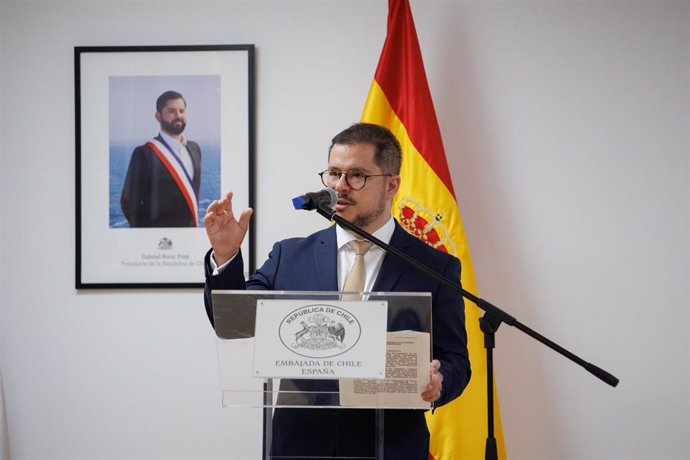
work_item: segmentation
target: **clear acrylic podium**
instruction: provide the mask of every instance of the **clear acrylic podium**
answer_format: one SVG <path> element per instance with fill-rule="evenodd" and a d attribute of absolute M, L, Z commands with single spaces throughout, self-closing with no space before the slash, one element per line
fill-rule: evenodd
<path fill-rule="evenodd" d="M 422 368 L 428 373 L 428 364 L 432 358 L 432 334 L 431 295 L 426 293 L 372 292 L 343 300 L 343 292 L 285 291 L 219 291 L 212 292 L 213 311 L 223 407 L 254 407 L 264 413 L 263 440 L 263 459 L 323 459 L 327 458 L 384 459 L 386 442 L 386 425 L 407 416 L 420 417 L 432 406 L 421 400 Z M 318 364 L 319 357 L 309 356 L 309 350 L 325 350 L 332 364 L 343 349 L 354 341 L 352 332 L 347 336 L 342 324 L 349 301 L 362 301 L 385 312 L 385 332 L 378 331 L 385 340 L 385 346 L 374 348 L 384 355 L 379 358 L 385 365 L 385 374 L 366 378 L 344 378 L 318 374 L 303 378 L 268 375 L 257 376 L 254 359 L 257 342 L 257 308 L 261 314 L 261 324 L 265 324 L 267 316 L 286 316 L 275 305 L 282 301 L 305 306 L 304 310 L 288 318 L 300 324 L 302 329 L 281 340 L 285 347 L 281 353 L 294 353 L 295 359 L 289 361 L 297 366 Z M 416 354 L 397 348 L 409 338 L 422 353 Z M 319 313 L 309 314 L 316 306 L 323 306 L 320 311 L 338 312 L 338 316 Z M 274 327 L 259 332 L 271 334 Z"/>

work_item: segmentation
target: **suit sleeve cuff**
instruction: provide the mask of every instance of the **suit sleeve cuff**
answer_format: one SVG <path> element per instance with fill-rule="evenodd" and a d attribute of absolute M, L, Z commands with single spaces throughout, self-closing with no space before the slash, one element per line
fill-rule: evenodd
<path fill-rule="evenodd" d="M 211 275 L 216 276 L 222 273 L 232 261 L 236 258 L 239 251 L 232 257 L 230 259 L 220 266 L 217 265 L 214 258 L 214 252 L 212 249 L 209 259 L 209 264 L 212 271 Z"/>

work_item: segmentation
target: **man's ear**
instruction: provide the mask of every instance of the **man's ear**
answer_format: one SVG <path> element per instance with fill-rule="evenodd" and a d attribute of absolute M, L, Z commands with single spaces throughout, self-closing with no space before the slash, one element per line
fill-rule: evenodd
<path fill-rule="evenodd" d="M 388 178 L 387 193 L 387 195 L 391 198 L 393 198 L 398 191 L 400 187 L 401 181 L 401 176 L 399 175 L 395 175 Z"/>
<path fill-rule="evenodd" d="M 155 115 L 155 117 L 158 123 L 160 123 L 161 119 L 160 112 L 156 112 Z"/>

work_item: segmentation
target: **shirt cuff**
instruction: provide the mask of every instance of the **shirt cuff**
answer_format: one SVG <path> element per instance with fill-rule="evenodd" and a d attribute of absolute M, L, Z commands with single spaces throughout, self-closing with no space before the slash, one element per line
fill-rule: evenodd
<path fill-rule="evenodd" d="M 212 275 L 215 276 L 220 275 L 234 259 L 239 253 L 239 251 L 232 257 L 230 259 L 220 266 L 217 265 L 214 256 L 214 251 L 212 251 L 209 258 L 209 263 L 212 269 Z"/>

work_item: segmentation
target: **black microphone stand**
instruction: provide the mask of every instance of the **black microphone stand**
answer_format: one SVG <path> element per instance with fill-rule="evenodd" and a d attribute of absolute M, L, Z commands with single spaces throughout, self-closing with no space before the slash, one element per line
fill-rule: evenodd
<path fill-rule="evenodd" d="M 515 318 L 489 302 L 463 289 L 459 284 L 448 279 L 422 264 L 401 251 L 383 242 L 357 226 L 337 215 L 334 209 L 321 204 L 315 208 L 318 213 L 329 220 L 333 221 L 342 227 L 368 240 L 388 253 L 400 259 L 441 284 L 457 292 L 483 310 L 485 314 L 480 320 L 480 328 L 484 334 L 484 342 L 487 353 L 487 379 L 488 433 L 485 450 L 485 460 L 497 460 L 497 447 L 494 435 L 493 376 L 493 350 L 495 346 L 495 333 L 503 322 L 512 326 L 576 363 L 601 380 L 614 387 L 618 385 L 619 379 L 602 369 L 584 360 L 521 323 Z"/>

